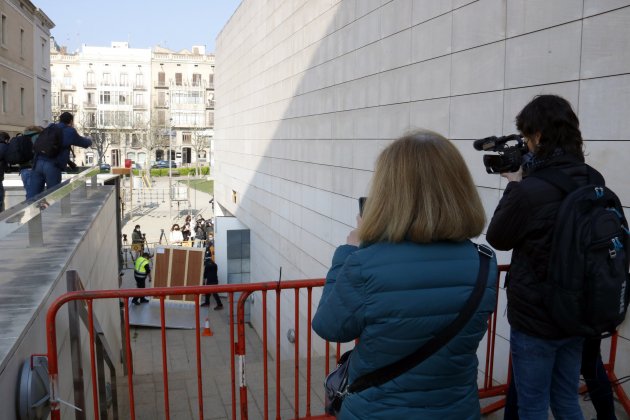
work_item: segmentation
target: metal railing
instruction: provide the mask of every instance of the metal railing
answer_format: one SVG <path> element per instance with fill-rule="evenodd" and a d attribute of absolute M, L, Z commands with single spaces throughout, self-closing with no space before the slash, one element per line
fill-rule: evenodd
<path fill-rule="evenodd" d="M 227 293 L 229 302 L 229 323 L 231 402 L 231 417 L 236 420 L 238 411 L 241 419 L 247 419 L 249 394 L 246 374 L 245 303 L 252 293 L 262 293 L 262 337 L 263 371 L 262 378 L 264 398 L 263 417 L 269 419 L 270 405 L 269 368 L 268 311 L 267 300 L 269 292 L 275 294 L 275 417 L 280 420 L 281 404 L 281 359 L 280 332 L 281 292 L 294 293 L 294 326 L 295 332 L 293 369 L 294 375 L 293 390 L 294 394 L 293 415 L 295 419 L 328 418 L 323 414 L 313 414 L 312 399 L 312 367 L 313 345 L 311 325 L 312 313 L 312 290 L 324 286 L 325 279 L 299 280 L 230 285 L 111 290 L 71 292 L 61 296 L 50 306 L 47 315 L 47 343 L 49 372 L 51 383 L 50 395 L 52 420 L 59 420 L 60 413 L 56 327 L 56 315 L 64 304 L 76 301 L 86 301 L 89 315 L 93 310 L 93 301 L 100 299 L 122 299 L 127 380 L 130 406 L 129 413 L 131 419 L 136 419 L 132 355 L 129 319 L 130 315 L 129 298 L 151 295 L 159 300 L 162 355 L 162 369 L 164 393 L 164 412 L 166 420 L 170 418 L 169 381 L 167 357 L 168 349 L 166 337 L 165 300 L 167 296 L 191 295 L 195 297 L 194 309 L 195 315 L 195 351 L 198 411 L 200 420 L 204 418 L 204 407 L 202 374 L 200 308 L 199 296 L 212 293 Z M 479 400 L 504 396 L 507 392 L 508 384 L 495 384 L 493 378 L 494 371 L 497 316 L 496 312 L 490 316 L 486 349 L 484 381 L 479 390 Z M 300 293 L 306 291 L 307 314 L 306 319 L 306 376 L 304 406 L 300 406 L 300 371 L 303 361 L 300 357 L 300 325 Z M 91 377 L 93 390 L 92 394 L 94 411 L 93 418 L 98 420 L 101 395 L 92 356 Z M 617 342 L 615 335 L 611 342 L 609 362 L 605 365 L 611 379 L 616 379 L 614 371 Z M 619 384 L 614 389 L 625 411 L 630 414 L 630 401 Z M 483 415 L 498 410 L 506 404 L 502 398 L 480 409 Z M 330 371 L 330 343 L 326 342 L 326 362 L 320 378 L 324 378 Z M 90 337 L 90 347 L 94 347 L 94 324 L 90 315 L 88 325 Z M 333 344 L 336 348 L 336 360 L 340 355 L 340 344 Z M 507 266 L 500 266 L 501 272 L 507 271 Z M 316 410 L 323 413 L 323 406 Z M 497 276 L 497 288 L 501 277 Z M 234 301 L 239 293 L 238 302 Z"/>

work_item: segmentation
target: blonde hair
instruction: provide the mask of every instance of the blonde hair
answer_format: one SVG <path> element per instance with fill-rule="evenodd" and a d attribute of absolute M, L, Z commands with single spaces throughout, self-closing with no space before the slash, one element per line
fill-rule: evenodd
<path fill-rule="evenodd" d="M 447 139 L 436 133 L 422 130 L 409 133 L 391 144 L 379 155 L 374 173 L 368 198 L 365 205 L 359 236 L 362 242 L 400 242 L 406 240 L 423 243 L 446 240 L 451 241 L 458 241 L 477 236 L 481 233 L 485 224 L 485 213 L 480 199 L 467 166 L 457 148 Z"/>

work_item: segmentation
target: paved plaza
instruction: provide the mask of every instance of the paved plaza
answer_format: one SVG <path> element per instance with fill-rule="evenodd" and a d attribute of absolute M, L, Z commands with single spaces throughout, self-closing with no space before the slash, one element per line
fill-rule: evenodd
<path fill-rule="evenodd" d="M 229 307 L 224 297 L 224 311 L 202 308 L 200 323 L 202 327 L 207 316 L 214 336 L 201 338 L 204 419 L 232 419 L 229 318 Z M 161 333 L 159 328 L 138 327 L 132 326 L 131 330 L 134 376 L 133 374 L 136 419 L 165 419 L 164 394 L 162 371 Z M 195 345 L 197 331 L 184 329 L 168 329 L 167 334 L 167 360 L 170 413 L 170 419 L 189 419 L 198 418 L 198 395 Z M 189 194 L 190 203 L 180 203 L 180 208 L 169 208 L 168 200 L 158 199 L 137 209 L 123 221 L 123 232 L 130 236 L 135 225 L 140 224 L 149 244 L 158 243 L 161 229 L 168 231 L 173 222 L 181 223 L 187 214 L 194 216 L 201 213 L 206 220 L 212 216 L 211 195 L 191 190 Z M 248 404 L 248 413 L 250 420 L 264 418 L 263 358 L 262 341 L 254 328 L 246 325 L 246 378 L 249 393 Z M 294 378 L 295 366 L 292 360 L 281 361 L 280 416 L 284 419 L 294 419 Z M 323 402 L 322 383 L 324 375 L 324 358 L 314 358 L 312 363 L 311 386 L 311 413 L 315 415 L 323 413 Z M 271 346 L 267 351 L 269 393 L 267 400 L 270 419 L 276 417 L 275 349 Z M 129 401 L 127 376 L 118 375 L 118 395 L 121 418 L 126 418 L 129 411 Z M 304 416 L 306 408 L 306 359 L 301 359 L 299 369 L 300 416 Z M 133 277 L 133 264 L 130 260 L 123 279 L 123 288 L 135 288 Z M 586 419 L 596 418 L 590 402 L 581 400 Z M 153 185 L 155 191 L 168 188 L 168 178 L 155 178 Z M 484 418 L 494 420 L 503 419 L 503 409 Z M 619 404 L 618 418 L 624 418 Z M 237 417 L 240 418 L 240 408 L 237 404 Z"/>

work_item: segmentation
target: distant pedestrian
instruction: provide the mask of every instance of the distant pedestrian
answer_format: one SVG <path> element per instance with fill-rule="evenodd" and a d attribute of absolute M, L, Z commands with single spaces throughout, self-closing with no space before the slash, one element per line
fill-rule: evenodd
<path fill-rule="evenodd" d="M 218 284 L 218 267 L 214 261 L 210 258 L 206 257 L 204 264 L 204 285 L 214 285 Z M 219 310 L 223 309 L 223 305 L 219 296 L 218 293 L 211 293 L 216 303 L 214 310 Z M 210 294 L 206 294 L 204 297 L 204 302 L 199 306 L 209 306 L 210 300 Z"/>
<path fill-rule="evenodd" d="M 174 224 L 171 229 L 170 236 L 169 240 L 171 244 L 177 245 L 181 246 L 184 239 L 183 238 L 182 232 L 181 232 L 179 224 Z"/>
<path fill-rule="evenodd" d="M 26 194 L 28 194 L 28 190 L 32 171 L 33 163 L 33 159 L 19 165 L 19 172 Z M 34 144 L 43 128 L 44 127 L 38 126 L 29 126 L 24 130 L 23 135 L 28 136 L 33 144 Z"/>
<path fill-rule="evenodd" d="M 62 130 L 63 136 L 61 149 L 56 156 L 51 157 L 36 153 L 34 159 L 34 163 L 27 192 L 27 199 L 35 196 L 44 191 L 45 188 L 51 188 L 61 183 L 61 175 L 62 171 L 67 170 L 70 160 L 70 154 L 71 146 L 78 146 L 86 149 L 92 145 L 92 140 L 86 137 L 80 136 L 74 126 L 74 118 L 72 114 L 68 112 L 63 112 L 59 118 L 59 123 L 54 124 Z"/>
<path fill-rule="evenodd" d="M 195 247 L 199 248 L 203 248 L 204 241 L 206 240 L 206 233 L 205 231 L 203 222 L 197 222 L 197 224 L 195 230 Z"/>
<path fill-rule="evenodd" d="M 4 131 L 0 131 L 0 212 L 4 211 L 4 201 L 5 193 L 3 185 L 4 175 L 6 167 L 5 157 L 4 156 L 8 148 L 8 144 L 10 140 L 10 135 Z"/>
<path fill-rule="evenodd" d="M 134 266 L 134 277 L 136 282 L 137 288 L 146 288 L 146 280 L 151 281 L 151 275 L 150 256 L 148 253 L 144 252 L 141 256 L 136 259 Z M 149 302 L 149 300 L 144 297 L 134 297 L 131 302 L 136 305 Z"/>
<path fill-rule="evenodd" d="M 136 254 L 137 255 L 141 254 L 143 251 L 144 238 L 142 233 L 140 229 L 140 225 L 136 225 L 133 232 L 132 233 L 132 249 Z"/>

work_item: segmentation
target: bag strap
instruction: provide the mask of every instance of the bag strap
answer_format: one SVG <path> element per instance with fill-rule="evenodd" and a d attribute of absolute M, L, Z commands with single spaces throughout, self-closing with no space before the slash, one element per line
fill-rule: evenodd
<path fill-rule="evenodd" d="M 353 383 L 348 386 L 347 391 L 349 393 L 359 392 L 370 387 L 381 385 L 395 378 L 401 374 L 413 368 L 438 351 L 456 335 L 457 335 L 473 316 L 477 309 L 483 296 L 486 286 L 490 262 L 493 252 L 490 248 L 484 245 L 478 244 L 477 247 L 480 259 L 480 265 L 477 280 L 474 289 L 466 303 L 454 321 L 438 334 L 436 335 L 415 352 L 398 361 L 357 378 Z"/>

